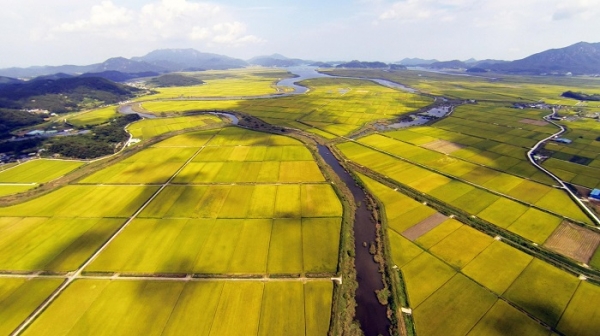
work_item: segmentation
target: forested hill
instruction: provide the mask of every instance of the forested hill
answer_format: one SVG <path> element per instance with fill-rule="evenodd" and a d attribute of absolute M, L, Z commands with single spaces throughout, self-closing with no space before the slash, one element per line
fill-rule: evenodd
<path fill-rule="evenodd" d="M 581 42 L 564 48 L 547 50 L 530 56 L 523 59 L 501 64 L 495 64 L 490 67 L 493 70 L 514 73 L 539 74 L 543 73 L 554 74 L 552 73 L 563 74 L 570 73 L 574 75 L 591 74 L 600 74 L 600 43 L 591 43 Z"/>
<path fill-rule="evenodd" d="M 116 103 L 134 97 L 139 90 L 125 85 L 115 83 L 107 79 L 94 77 L 86 78 L 75 77 L 77 78 L 44 79 L 27 82 L 20 84 L 15 84 L 5 85 L 0 87 L 0 108 L 21 109 L 43 109 L 58 113 L 62 113 L 72 111 L 80 108 L 82 104 L 88 104 L 96 105 Z"/>

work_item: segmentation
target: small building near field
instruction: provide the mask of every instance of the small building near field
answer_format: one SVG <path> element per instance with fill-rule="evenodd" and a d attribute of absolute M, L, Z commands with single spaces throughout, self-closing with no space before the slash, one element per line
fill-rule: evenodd
<path fill-rule="evenodd" d="M 590 199 L 596 200 L 600 201 L 600 189 L 593 189 L 589 196 Z"/>

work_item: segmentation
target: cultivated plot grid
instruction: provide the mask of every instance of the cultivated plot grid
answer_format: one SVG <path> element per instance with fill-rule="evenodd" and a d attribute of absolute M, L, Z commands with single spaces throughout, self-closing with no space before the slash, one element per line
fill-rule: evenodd
<path fill-rule="evenodd" d="M 91 294 L 89 305 L 81 308 L 88 314 L 105 308 L 95 305 L 105 299 L 103 292 L 134 286 L 172 288 L 175 298 L 171 310 L 176 311 L 186 291 L 203 291 L 195 287 L 224 286 L 222 290 L 238 291 L 237 286 L 250 287 L 257 293 L 254 322 L 259 333 L 269 333 L 282 327 L 279 313 L 273 315 L 270 301 L 289 300 L 269 288 L 280 286 L 294 289 L 297 310 L 291 316 L 297 316 L 296 326 L 282 328 L 293 334 L 319 330 L 318 334 L 326 333 L 334 281 L 342 281 L 336 276 L 342 206 L 331 187 L 324 179 L 308 150 L 294 140 L 235 129 L 212 132 L 198 132 L 196 137 L 188 135 L 172 138 L 130 158 L 122 168 L 118 164 L 84 178 L 80 183 L 65 187 L 61 194 L 39 200 L 37 204 L 23 204 L 1 210 L 3 216 L 17 214 L 22 217 L 0 217 L 0 230 L 19 227 L 29 221 L 46 224 L 37 233 L 58 233 L 65 239 L 60 243 L 67 244 L 69 237 L 82 236 L 65 249 L 61 246 L 48 246 L 64 249 L 53 262 L 36 252 L 44 248 L 43 242 L 27 248 L 22 259 L 44 259 L 43 262 L 12 263 L 23 267 L 19 269 L 5 268 L 0 281 L 21 281 L 53 283 L 42 300 L 31 304 L 32 314 L 14 329 L 13 334 L 30 333 L 46 318 L 61 310 L 64 300 L 71 300 L 77 291 L 106 286 L 101 294 Z M 199 171 L 189 167 L 195 163 L 276 162 L 280 164 L 277 173 L 264 174 L 261 181 L 214 183 L 203 181 L 199 184 L 175 180 Z M 55 228 L 69 218 L 74 221 L 90 221 L 86 229 L 62 231 Z M 95 201 L 81 190 L 99 189 L 106 191 L 100 198 L 110 200 L 100 204 L 101 210 L 93 210 Z M 223 310 L 223 319 L 233 309 L 232 315 L 242 314 L 229 306 L 229 299 L 215 298 L 217 312 Z M 203 152 L 212 149 L 215 156 L 233 149 L 235 159 L 204 160 Z M 53 206 L 74 194 L 85 200 L 73 206 Z M 127 205 L 119 195 L 125 190 L 135 190 L 135 201 Z M 0 243 L 0 251 L 25 239 L 15 234 L 12 241 Z M 291 162 L 317 168 L 297 171 L 286 164 Z M 113 223 L 100 234 L 100 221 Z M 130 183 L 130 178 L 143 175 L 144 171 L 150 176 Z M 153 294 L 140 289 L 147 300 L 153 300 Z M 78 319 L 71 326 L 75 331 L 82 322 Z M 81 249 L 89 241 L 95 242 L 90 249 Z M 282 150 L 268 153 L 272 146 L 280 146 Z M 70 218 L 69 212 L 78 207 L 82 208 Z M 56 204 L 39 205 L 53 198 Z M 132 172 L 127 167 L 141 162 Z M 320 317 L 313 322 L 310 317 Z"/>
<path fill-rule="evenodd" d="M 450 217 L 436 226 L 426 224 L 435 218 L 436 222 L 444 218 L 435 214 L 423 220 L 410 214 L 415 210 L 426 206 L 361 174 L 361 179 L 369 189 L 385 206 L 392 260 L 403 277 L 417 332 L 421 335 L 487 335 L 491 334 L 548 335 L 552 331 L 566 334 L 595 335 L 599 324 L 593 317 L 599 310 L 597 303 L 600 296 L 600 287 L 524 253 L 499 240 L 486 235 Z M 589 295 L 589 302 L 582 301 L 582 295 Z M 419 231 L 420 235 L 415 240 L 414 231 Z"/>

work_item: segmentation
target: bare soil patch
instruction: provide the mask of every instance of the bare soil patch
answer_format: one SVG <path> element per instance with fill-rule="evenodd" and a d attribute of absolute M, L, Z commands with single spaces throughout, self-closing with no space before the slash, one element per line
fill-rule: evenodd
<path fill-rule="evenodd" d="M 417 239 L 439 225 L 449 218 L 440 213 L 436 213 L 422 221 L 403 232 L 402 235 L 409 239 L 409 240 L 413 241 Z"/>
<path fill-rule="evenodd" d="M 545 247 L 581 262 L 588 263 L 596 250 L 600 244 L 600 234 L 586 229 L 565 221 L 564 221 L 548 239 L 544 245 Z"/>
<path fill-rule="evenodd" d="M 539 126 L 544 126 L 548 125 L 548 122 L 541 120 L 527 119 L 523 119 L 519 121 L 519 122 L 532 125 Z"/>
<path fill-rule="evenodd" d="M 422 147 L 440 152 L 446 154 L 450 154 L 456 151 L 466 147 L 462 145 L 444 140 L 435 140 L 437 141 L 430 142 L 426 144 L 422 145 Z"/>

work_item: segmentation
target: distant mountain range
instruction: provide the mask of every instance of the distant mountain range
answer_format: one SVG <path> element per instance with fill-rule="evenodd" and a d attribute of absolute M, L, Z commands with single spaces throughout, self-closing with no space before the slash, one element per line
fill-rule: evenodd
<path fill-rule="evenodd" d="M 286 57 L 280 54 L 274 54 L 267 56 L 261 56 L 255 57 L 247 61 L 248 64 L 269 67 L 287 67 L 304 65 L 313 63 L 313 61 L 309 61 L 300 59 L 294 59 Z"/>
<path fill-rule="evenodd" d="M 15 78 L 29 78 L 59 74 L 75 75 L 90 74 L 117 81 L 130 80 L 126 77 L 138 78 L 143 76 L 137 74 L 150 74 L 154 75 L 174 72 L 229 69 L 245 67 L 249 65 L 256 65 L 268 67 L 285 67 L 303 65 L 317 65 L 329 67 L 338 64 L 346 64 L 345 68 L 364 65 L 341 62 L 329 62 L 325 63 L 286 57 L 280 54 L 255 57 L 246 61 L 218 54 L 200 52 L 193 49 L 162 49 L 153 51 L 142 57 L 134 57 L 130 59 L 119 57 L 109 59 L 102 63 L 82 66 L 73 65 L 53 66 L 37 66 L 25 68 L 14 68 L 0 69 L 0 86 L 13 83 Z M 600 43 L 591 43 L 581 42 L 564 48 L 547 50 L 516 61 L 480 60 L 471 59 L 464 61 L 455 60 L 449 61 L 440 61 L 433 59 L 407 58 L 395 63 L 404 66 L 419 66 L 436 69 L 472 69 L 478 71 L 488 71 L 521 74 L 545 74 L 564 75 L 570 73 L 574 75 L 591 74 L 600 74 Z"/>
<path fill-rule="evenodd" d="M 581 42 L 564 48 L 552 49 L 541 52 L 519 60 L 511 61 L 505 61 L 489 59 L 485 60 L 479 60 L 471 59 L 464 61 L 455 60 L 447 61 L 428 60 L 416 58 L 407 58 L 399 62 L 399 64 L 410 66 L 417 66 L 434 69 L 455 69 L 466 70 L 470 72 L 493 72 L 513 74 L 540 75 L 596 75 L 600 74 L 600 43 L 593 43 Z"/>
<path fill-rule="evenodd" d="M 224 69 L 239 68 L 248 66 L 248 63 L 243 60 L 221 55 L 209 53 L 203 53 L 193 49 L 165 49 L 153 51 L 143 57 L 134 57 L 130 59 L 119 57 L 109 59 L 102 63 L 82 66 L 71 65 L 57 66 L 37 66 L 25 68 L 12 68 L 0 69 L 0 76 L 4 77 L 19 78 L 30 78 L 61 73 L 72 75 L 76 75 L 88 73 L 105 73 L 111 71 L 117 71 L 123 73 L 142 73 L 146 72 L 161 73 L 184 71 L 219 70 Z"/>
<path fill-rule="evenodd" d="M 162 49 L 153 51 L 146 55 L 141 57 L 133 57 L 131 61 L 144 63 L 148 63 L 156 67 L 154 71 L 161 72 L 195 71 L 204 70 L 217 70 L 246 67 L 249 64 L 243 60 L 211 53 L 203 53 L 193 49 Z"/>
<path fill-rule="evenodd" d="M 339 64 L 335 68 L 358 69 L 377 69 L 388 70 L 386 69 L 395 70 L 403 70 L 407 68 L 403 65 L 397 64 L 388 64 L 381 62 L 362 62 L 357 60 L 353 60 L 353 61 L 345 63 Z"/>
<path fill-rule="evenodd" d="M 396 63 L 406 66 L 411 66 L 428 65 L 434 63 L 439 62 L 438 60 L 434 59 L 426 60 L 428 59 L 412 58 L 406 58 Z"/>

